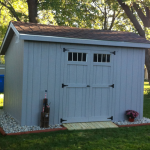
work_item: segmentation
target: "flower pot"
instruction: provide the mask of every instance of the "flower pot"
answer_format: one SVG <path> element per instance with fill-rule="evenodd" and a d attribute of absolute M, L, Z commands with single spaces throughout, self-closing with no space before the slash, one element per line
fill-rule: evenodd
<path fill-rule="evenodd" d="M 128 118 L 129 123 L 130 122 L 134 122 L 134 118 Z"/>

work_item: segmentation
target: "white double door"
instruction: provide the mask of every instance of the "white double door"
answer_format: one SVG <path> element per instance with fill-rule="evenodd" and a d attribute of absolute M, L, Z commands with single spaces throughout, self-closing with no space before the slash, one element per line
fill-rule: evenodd
<path fill-rule="evenodd" d="M 64 68 L 63 73 L 64 77 L 62 83 L 62 91 L 63 95 L 62 99 L 63 101 L 62 120 L 67 120 L 62 123 L 77 122 L 102 121 L 108 121 L 111 116 L 111 100 L 112 90 L 113 90 L 111 86 L 113 84 L 112 81 L 112 66 L 113 56 L 110 52 L 100 51 L 77 50 L 73 50 L 69 49 L 71 50 L 65 52 Z"/>

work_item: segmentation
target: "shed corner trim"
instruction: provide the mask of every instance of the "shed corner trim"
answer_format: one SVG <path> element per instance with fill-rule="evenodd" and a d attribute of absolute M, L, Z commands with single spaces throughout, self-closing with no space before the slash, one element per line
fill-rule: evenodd
<path fill-rule="evenodd" d="M 19 38 L 19 36 L 20 35 L 16 28 L 14 26 L 11 21 L 7 30 L 4 39 L 3 40 L 0 48 L 0 53 L 1 55 L 5 55 L 5 50 L 4 50 L 5 48 L 4 48 L 5 47 L 5 44 L 7 42 L 7 39 L 9 35 L 9 32 L 11 34 L 10 31 L 12 29 L 14 33 L 16 34 L 16 36 Z M 9 40 L 8 42 L 10 42 Z M 9 39 L 10 40 L 10 39 Z"/>

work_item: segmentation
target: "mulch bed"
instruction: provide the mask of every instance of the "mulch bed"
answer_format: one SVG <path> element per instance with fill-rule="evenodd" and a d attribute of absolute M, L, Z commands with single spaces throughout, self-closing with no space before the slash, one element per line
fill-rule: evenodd
<path fill-rule="evenodd" d="M 10 135 L 20 135 L 34 133 L 38 133 L 47 132 L 58 131 L 62 130 L 66 130 L 68 129 L 62 126 L 62 128 L 48 129 L 42 130 L 30 131 L 22 132 L 14 133 L 10 133 L 6 134 L 4 130 L 0 127 L 0 132 L 3 136 Z"/>

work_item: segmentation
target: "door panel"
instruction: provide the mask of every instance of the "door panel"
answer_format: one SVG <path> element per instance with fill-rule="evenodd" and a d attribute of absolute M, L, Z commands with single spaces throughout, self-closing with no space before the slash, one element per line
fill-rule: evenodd
<path fill-rule="evenodd" d="M 112 87 L 109 86 L 112 85 L 112 76 L 111 78 L 112 70 L 112 57 L 113 57 L 108 51 L 109 58 L 108 62 L 94 62 L 95 60 L 93 59 L 94 53 L 101 53 L 100 51 L 94 52 L 93 52 L 86 50 L 69 50 L 69 53 L 73 52 L 82 53 L 86 54 L 86 61 L 73 61 L 67 60 L 68 58 L 68 52 L 65 52 L 65 57 L 67 58 L 64 63 L 65 64 L 64 71 L 64 78 L 62 82 L 63 83 L 68 86 L 62 88 L 63 94 L 63 102 L 65 102 L 65 104 L 63 108 L 63 113 L 62 115 L 64 120 L 68 120 L 62 123 L 77 122 L 100 121 L 106 121 L 110 120 L 108 119 L 111 115 L 110 107 L 111 101 L 110 97 L 112 92 Z M 103 51 L 102 54 L 106 54 Z M 73 55 L 72 53 L 72 57 L 73 59 Z M 74 59 L 78 60 L 78 58 Z"/>
<path fill-rule="evenodd" d="M 88 108 L 89 94 L 89 88 L 87 88 L 87 84 L 89 84 L 89 75 L 88 75 L 90 70 L 89 69 L 89 63 L 88 59 L 86 60 L 88 61 L 81 62 L 83 61 L 66 61 L 65 63 L 66 65 L 64 69 L 64 73 L 66 78 L 63 81 L 65 85 L 68 85 L 65 87 L 65 91 L 63 88 L 62 90 L 67 93 L 66 100 L 66 107 L 64 111 L 66 111 L 65 115 L 63 115 L 63 119 L 68 121 L 66 121 L 62 123 L 77 122 L 87 122 L 88 120 L 88 116 L 87 112 L 88 112 L 87 106 Z M 86 53 L 86 58 L 87 58 L 88 58 L 89 52 L 87 51 L 79 51 L 79 53 Z M 68 58 L 67 53 L 68 52 L 65 52 L 66 58 Z M 71 49 L 69 52 L 71 53 Z"/>
<path fill-rule="evenodd" d="M 77 121 L 79 122 L 88 121 L 87 112 L 86 112 L 87 110 L 86 105 L 88 98 L 87 88 L 72 88 L 68 87 L 66 88 L 68 95 L 67 100 L 67 104 L 68 104 L 66 108 L 67 113 L 65 114 L 67 114 L 65 118 L 68 121 L 66 122 L 70 122 L 69 118 L 79 118 L 81 119 Z M 74 122 L 76 122 L 75 120 Z"/>
<path fill-rule="evenodd" d="M 89 115 L 89 121 L 107 121 L 110 120 L 106 118 L 109 118 L 111 115 L 111 113 L 109 109 L 110 107 L 110 100 L 111 90 L 112 92 L 110 85 L 112 84 L 111 77 L 111 71 L 112 67 L 111 56 L 110 58 L 110 62 L 93 62 L 92 58 L 91 60 L 90 67 L 91 73 L 90 88 L 91 88 L 90 92 L 89 107 L 90 112 Z M 99 51 L 97 52 L 92 52 L 91 54 L 93 57 L 95 53 L 100 54 L 102 53 Z"/>

